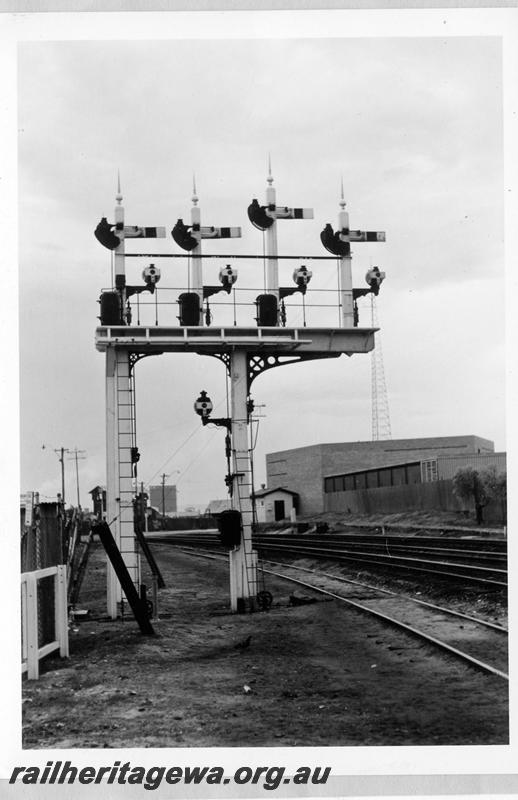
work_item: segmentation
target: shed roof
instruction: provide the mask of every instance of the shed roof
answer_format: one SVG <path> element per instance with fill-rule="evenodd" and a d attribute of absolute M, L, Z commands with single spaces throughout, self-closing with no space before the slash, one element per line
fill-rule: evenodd
<path fill-rule="evenodd" d="M 282 492 L 298 497 L 300 493 L 281 487 L 276 487 L 274 488 L 257 491 L 252 495 L 256 498 L 262 497 L 275 492 Z"/>

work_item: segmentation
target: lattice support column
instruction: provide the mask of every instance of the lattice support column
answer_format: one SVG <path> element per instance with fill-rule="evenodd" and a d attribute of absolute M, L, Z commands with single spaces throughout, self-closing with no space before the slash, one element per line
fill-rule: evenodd
<path fill-rule="evenodd" d="M 230 553 L 230 571 L 231 607 L 233 611 L 240 610 L 240 599 L 245 607 L 252 606 L 257 592 L 257 557 L 252 548 L 252 524 L 253 520 L 251 494 L 253 490 L 252 484 L 248 432 L 248 411 L 247 407 L 248 389 L 248 353 L 244 350 L 234 350 L 231 355 L 230 363 L 231 383 L 231 405 L 233 464 L 233 492 L 234 504 L 241 513 L 243 529 L 241 545 Z"/>
<path fill-rule="evenodd" d="M 392 439 L 388 397 L 385 378 L 381 338 L 379 330 L 375 336 L 375 347 L 371 353 L 371 384 L 372 426 L 372 441 Z M 376 300 L 375 296 L 371 294 L 371 327 L 378 328 L 378 320 Z"/>
<path fill-rule="evenodd" d="M 127 350 L 110 347 L 106 353 L 106 441 L 107 463 L 107 487 L 106 518 L 126 566 L 136 587 L 140 584 L 139 561 L 135 540 L 133 502 L 134 490 L 131 452 L 132 444 L 132 400 L 130 378 L 130 356 Z M 121 602 L 122 596 L 121 588 L 111 564 L 108 563 L 107 588 L 107 598 L 108 614 L 114 619 L 117 615 L 117 605 Z"/>

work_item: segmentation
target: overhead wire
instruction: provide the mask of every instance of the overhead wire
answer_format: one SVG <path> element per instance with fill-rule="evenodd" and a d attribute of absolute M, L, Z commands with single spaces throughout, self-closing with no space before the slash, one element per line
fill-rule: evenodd
<path fill-rule="evenodd" d="M 149 485 L 154 478 L 162 472 L 162 471 L 169 463 L 197 433 L 199 433 L 201 429 L 197 425 L 180 445 L 162 464 L 150 478 L 145 482 Z"/>
<path fill-rule="evenodd" d="M 215 430 L 210 438 L 205 444 L 197 453 L 184 469 L 180 472 L 180 476 L 175 483 L 180 483 L 184 477 L 191 467 L 208 447 L 212 442 L 218 432 Z"/>
<path fill-rule="evenodd" d="M 202 428 L 200 426 L 196 426 L 186 438 L 179 446 L 162 464 L 150 478 L 145 482 L 149 485 L 154 478 L 162 472 L 162 471 L 169 463 L 183 448 L 196 434 L 201 432 Z M 214 410 L 220 407 L 226 401 L 227 412 L 227 416 L 229 416 L 228 375 L 227 370 L 225 370 L 227 376 L 226 381 L 226 395 L 214 404 Z M 241 381 L 246 379 L 244 376 Z"/>

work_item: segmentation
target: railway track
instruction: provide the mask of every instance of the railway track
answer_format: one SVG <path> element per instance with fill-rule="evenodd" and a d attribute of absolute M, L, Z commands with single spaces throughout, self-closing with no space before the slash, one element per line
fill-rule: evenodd
<path fill-rule="evenodd" d="M 282 554 L 317 559 L 324 559 L 402 573 L 414 573 L 451 580 L 461 580 L 498 589 L 507 587 L 507 549 L 505 540 L 458 537 L 454 538 L 354 533 L 337 533 L 314 535 L 281 534 L 253 534 L 253 545 L 264 554 Z M 152 534 L 149 539 L 157 541 L 161 536 L 173 542 L 217 548 L 219 544 L 217 533 L 210 532 L 184 533 Z"/>
<path fill-rule="evenodd" d="M 273 566 L 283 566 L 283 572 L 263 568 L 263 572 L 279 579 L 291 582 L 300 588 L 321 594 L 345 604 L 360 612 L 374 616 L 386 625 L 402 630 L 413 638 L 425 643 L 472 667 L 505 680 L 510 680 L 507 672 L 508 654 L 508 631 L 503 627 L 466 614 L 354 580 L 339 577 L 306 568 L 270 562 Z M 226 561 L 225 556 L 217 551 L 208 552 L 206 548 L 199 550 L 192 546 L 174 542 L 184 550 L 196 556 Z M 295 577 L 294 573 L 305 572 L 306 580 Z M 161 543 L 171 543 L 170 537 L 160 537 Z M 397 654 L 402 648 L 389 645 L 389 649 L 395 650 Z"/>
<path fill-rule="evenodd" d="M 310 580 L 302 580 L 284 572 L 265 570 L 270 574 L 286 579 L 306 589 L 315 590 L 377 617 L 383 621 L 416 637 L 483 671 L 508 680 L 508 631 L 503 627 L 453 610 L 405 596 L 367 584 L 331 576 L 324 577 L 321 573 L 309 570 Z M 324 579 L 327 584 L 337 583 L 336 590 L 325 589 L 321 584 Z"/>

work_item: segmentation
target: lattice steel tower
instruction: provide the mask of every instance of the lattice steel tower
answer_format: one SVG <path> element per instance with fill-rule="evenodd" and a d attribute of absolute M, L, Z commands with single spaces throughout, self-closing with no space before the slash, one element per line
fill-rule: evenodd
<path fill-rule="evenodd" d="M 383 356 L 380 332 L 378 330 L 375 335 L 375 346 L 371 353 L 371 393 L 372 415 L 372 441 L 392 439 L 389 408 L 383 362 Z M 376 300 L 375 294 L 371 294 L 371 328 L 378 328 L 378 320 Z"/>

